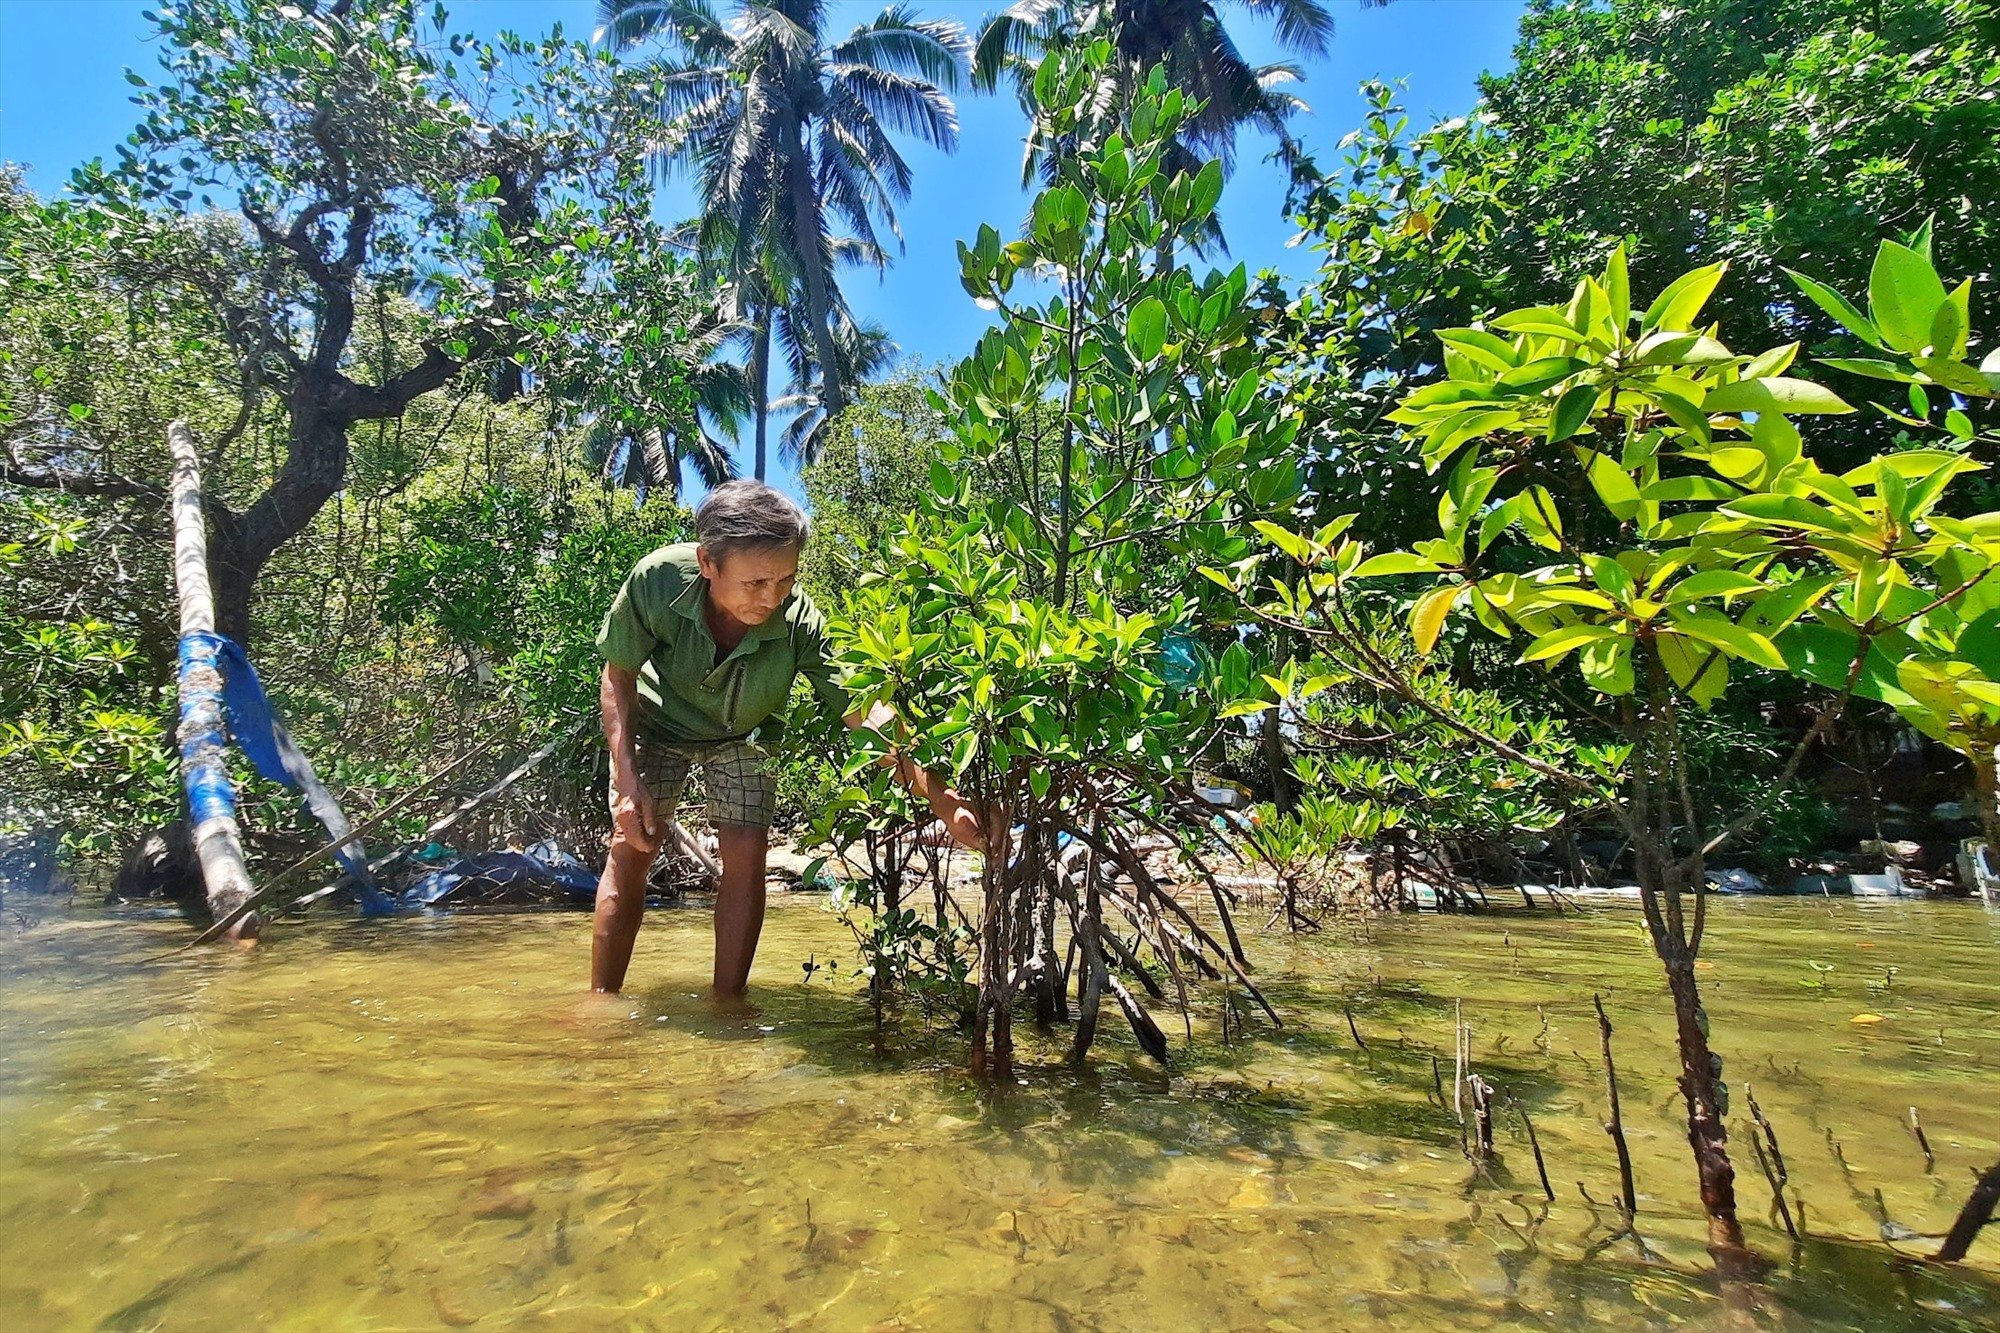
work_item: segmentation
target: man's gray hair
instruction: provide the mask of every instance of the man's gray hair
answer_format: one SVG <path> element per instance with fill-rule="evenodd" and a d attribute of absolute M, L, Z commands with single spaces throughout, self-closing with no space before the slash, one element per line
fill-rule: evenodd
<path fill-rule="evenodd" d="M 695 516 L 696 538 L 717 563 L 738 550 L 802 549 L 811 531 L 809 520 L 802 508 L 780 491 L 758 480 L 734 480 L 713 488 L 704 499 Z"/>

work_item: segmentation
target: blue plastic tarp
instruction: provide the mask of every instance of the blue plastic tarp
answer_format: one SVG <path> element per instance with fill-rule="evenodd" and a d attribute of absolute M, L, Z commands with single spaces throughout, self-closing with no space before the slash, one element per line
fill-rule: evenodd
<path fill-rule="evenodd" d="M 256 672 L 242 648 L 224 634 L 198 631 L 182 636 L 181 650 L 184 657 L 191 643 L 200 643 L 213 653 L 223 679 L 223 699 L 230 735 L 261 776 L 302 793 L 306 805 L 335 841 L 347 837 L 352 828 L 338 804 L 318 778 L 312 764 L 279 721 Z M 394 910 L 394 901 L 380 891 L 369 869 L 365 849 L 356 841 L 334 850 L 334 858 L 361 887 L 365 911 L 382 912 Z"/>
<path fill-rule="evenodd" d="M 497 886 L 531 884 L 555 887 L 577 897 L 594 896 L 598 885 L 598 875 L 551 841 L 540 842 L 523 851 L 486 852 L 462 856 L 421 876 L 400 892 L 399 901 L 405 907 L 435 907 L 469 883 Z"/>

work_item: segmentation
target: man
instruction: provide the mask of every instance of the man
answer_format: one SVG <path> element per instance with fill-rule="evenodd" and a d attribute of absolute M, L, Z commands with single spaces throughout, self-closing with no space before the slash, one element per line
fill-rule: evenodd
<path fill-rule="evenodd" d="M 768 831 L 775 798 L 775 757 L 794 677 L 804 673 L 820 707 L 840 712 L 848 728 L 884 728 L 895 713 L 883 705 L 852 713 L 827 659 L 823 618 L 796 583 L 799 560 L 810 530 L 806 514 L 787 497 L 759 481 L 734 481 L 713 489 L 695 515 L 696 542 L 664 546 L 642 559 L 620 589 L 597 637 L 604 661 L 600 700 L 611 765 L 609 800 L 615 829 L 596 900 L 591 967 L 592 990 L 614 994 L 622 988 L 643 910 L 648 872 L 692 770 L 702 769 L 723 867 L 714 910 L 714 991 L 724 999 L 743 995 L 764 919 Z M 912 793 L 926 800 L 954 838 L 968 847 L 981 845 L 980 823 L 966 802 L 899 755 L 897 774 Z"/>

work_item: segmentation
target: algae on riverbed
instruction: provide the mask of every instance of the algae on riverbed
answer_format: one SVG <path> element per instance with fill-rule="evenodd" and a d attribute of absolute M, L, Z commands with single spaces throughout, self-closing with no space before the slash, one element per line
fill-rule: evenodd
<path fill-rule="evenodd" d="M 640 938 L 632 995 L 611 1002 L 580 995 L 589 923 L 573 915 L 489 916 L 309 927 L 247 954 L 210 952 L 144 965 L 181 927 L 126 918 L 51 918 L 0 943 L 0 1313 L 15 1327 L 421 1326 L 539 1322 L 559 1327 L 1231 1328 L 1701 1326 L 1735 1317 L 1709 1280 L 1657 971 L 1631 910 L 1384 920 L 1328 936 L 1253 940 L 1253 955 L 1288 1026 L 1223 1041 L 1207 1004 L 1171 1078 L 1111 1045 L 1086 1075 L 1028 1072 L 1002 1095 L 982 1102 L 949 1039 L 874 1030 L 861 996 L 801 977 L 800 963 L 846 947 L 841 926 L 804 900 L 774 904 L 748 1010 L 721 1013 L 699 998 L 709 947 L 704 913 L 657 912 Z M 1896 1237 L 1944 1230 L 1977 1169 L 2000 1158 L 2000 1035 L 1991 1030 L 1999 920 L 1966 903 L 1718 902 L 1704 979 L 1740 1127 L 1747 1082 L 1780 1133 L 1811 1239 L 1797 1253 L 1763 1216 L 1770 1195 L 1743 1146 L 1740 1187 L 1754 1243 L 1778 1265 L 1757 1297 L 1760 1323 L 1797 1327 L 1985 1327 L 2000 1319 L 2000 1242 L 1987 1237 L 1957 1271 L 1902 1262 L 1936 1244 Z M 1494 1181 L 1469 1182 L 1452 1115 L 1433 1092 L 1430 1052 L 1448 1053 L 1454 999 L 1463 999 L 1478 1069 L 1533 1115 L 1559 1197 L 1545 1212 L 1517 1116 L 1504 1110 Z M 1648 1261 L 1587 1203 L 1616 1194 L 1589 1005 L 1602 990 L 1614 1019 Z M 1933 1173 L 1902 1121 L 1916 1104 L 1939 1160 Z"/>

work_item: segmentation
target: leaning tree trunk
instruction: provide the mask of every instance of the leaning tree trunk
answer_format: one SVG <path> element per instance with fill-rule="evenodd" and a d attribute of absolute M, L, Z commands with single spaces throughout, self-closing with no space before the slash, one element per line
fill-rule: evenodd
<path fill-rule="evenodd" d="M 180 661 L 177 678 L 180 719 L 177 736 L 193 844 L 212 916 L 219 922 L 243 907 L 253 895 L 240 838 L 233 791 L 225 760 L 224 679 L 214 636 L 217 628 L 208 559 L 200 466 L 193 435 L 184 421 L 175 420 L 168 429 L 173 468 L 169 503 L 174 537 L 174 568 L 180 615 Z M 256 939 L 261 923 L 254 913 L 238 918 L 230 933 L 237 939 Z"/>
<path fill-rule="evenodd" d="M 212 502 L 207 507 L 210 526 L 210 562 L 215 594 L 217 629 L 247 649 L 252 635 L 252 612 L 257 578 L 277 550 L 304 531 L 344 484 L 349 448 L 345 424 L 314 408 L 300 406 L 295 393 L 286 459 L 272 486 L 240 515 Z"/>
<path fill-rule="evenodd" d="M 1296 795 L 1289 761 L 1280 727 L 1280 707 L 1274 704 L 1261 714 L 1260 747 L 1270 782 L 1273 804 L 1280 815 L 1290 815 L 1296 810 Z"/>

